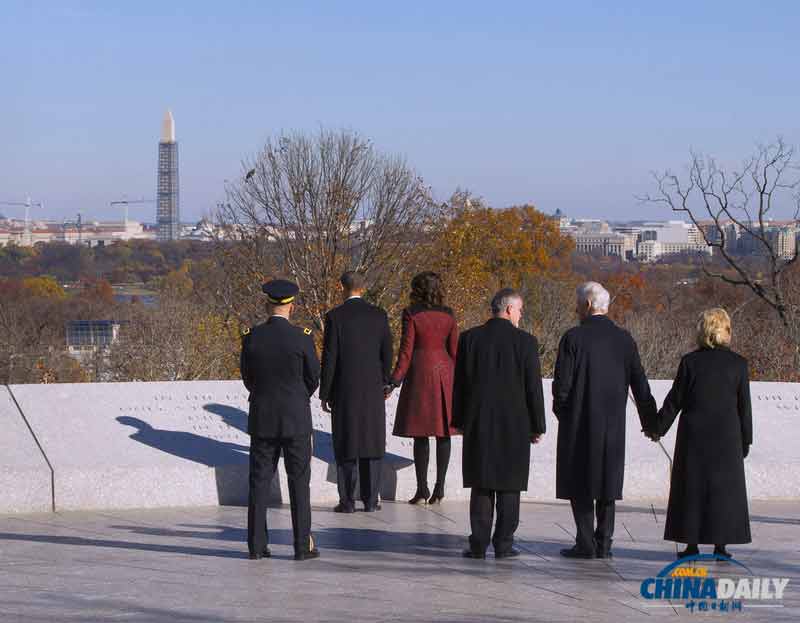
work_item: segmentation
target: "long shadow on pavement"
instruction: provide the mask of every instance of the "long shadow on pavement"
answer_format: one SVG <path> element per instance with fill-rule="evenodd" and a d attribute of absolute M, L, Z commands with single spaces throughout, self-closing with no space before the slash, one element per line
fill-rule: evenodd
<path fill-rule="evenodd" d="M 412 459 L 388 452 L 384 456 L 381 468 L 381 500 L 395 500 L 397 493 L 397 472 L 414 464 Z M 317 429 L 313 429 L 313 457 L 327 464 L 326 481 L 333 484 L 337 483 L 336 464 L 333 446 L 333 439 L 331 433 Z M 207 411 L 220 417 L 227 425 L 247 433 L 248 412 L 238 408 L 218 403 L 208 403 L 203 408 Z"/>

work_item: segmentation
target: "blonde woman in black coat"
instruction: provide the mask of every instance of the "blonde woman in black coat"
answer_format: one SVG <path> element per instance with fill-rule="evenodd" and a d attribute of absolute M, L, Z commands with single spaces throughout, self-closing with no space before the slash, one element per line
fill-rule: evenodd
<path fill-rule="evenodd" d="M 665 434 L 680 412 L 674 455 L 664 539 L 688 544 L 678 557 L 699 554 L 698 544 L 713 544 L 717 555 L 728 558 L 727 544 L 741 544 L 751 542 L 744 464 L 752 441 L 752 421 L 747 360 L 730 350 L 731 322 L 725 310 L 717 308 L 703 312 L 698 323 L 698 350 L 683 356 L 674 383 L 659 413 L 654 439 Z"/>

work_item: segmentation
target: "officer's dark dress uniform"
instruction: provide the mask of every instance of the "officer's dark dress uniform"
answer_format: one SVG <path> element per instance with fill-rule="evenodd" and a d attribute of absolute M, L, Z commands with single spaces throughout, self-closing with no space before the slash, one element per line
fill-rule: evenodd
<path fill-rule="evenodd" d="M 294 538 L 295 558 L 301 560 L 317 556 L 311 536 L 310 485 L 310 464 L 312 453 L 312 422 L 309 400 L 319 383 L 320 367 L 310 330 L 294 326 L 285 317 L 273 315 L 269 320 L 247 332 L 243 339 L 241 358 L 241 376 L 250 394 L 248 432 L 251 438 L 248 521 L 248 545 L 251 559 L 269 556 L 266 514 L 269 487 L 277 468 L 279 456 L 283 452 L 289 491 Z M 271 303 L 278 305 L 292 302 L 299 289 L 296 285 L 281 279 L 264 284 L 262 289 Z"/>

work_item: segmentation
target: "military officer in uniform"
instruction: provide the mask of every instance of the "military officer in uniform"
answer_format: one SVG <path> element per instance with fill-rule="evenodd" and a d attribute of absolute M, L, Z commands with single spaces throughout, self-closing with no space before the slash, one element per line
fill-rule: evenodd
<path fill-rule="evenodd" d="M 309 399 L 319 385 L 320 367 L 310 330 L 294 326 L 289 322 L 299 286 L 286 280 L 273 280 L 263 285 L 262 289 L 267 298 L 270 317 L 266 322 L 246 331 L 243 337 L 240 367 L 242 379 L 250 394 L 249 401 L 248 433 L 251 437 L 248 520 L 248 546 L 251 560 L 270 557 L 266 516 L 269 488 L 277 468 L 279 457 L 283 453 L 289 491 L 294 539 L 295 560 L 305 560 L 320 557 L 311 535 L 310 484 L 310 465 L 312 453 L 312 423 Z"/>

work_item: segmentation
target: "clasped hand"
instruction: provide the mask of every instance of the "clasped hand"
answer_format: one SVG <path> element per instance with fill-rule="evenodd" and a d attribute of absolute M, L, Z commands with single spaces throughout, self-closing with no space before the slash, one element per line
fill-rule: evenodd
<path fill-rule="evenodd" d="M 657 433 L 648 431 L 643 429 L 642 431 L 647 438 L 654 442 L 656 442 L 660 441 L 661 437 L 662 436 Z"/>

